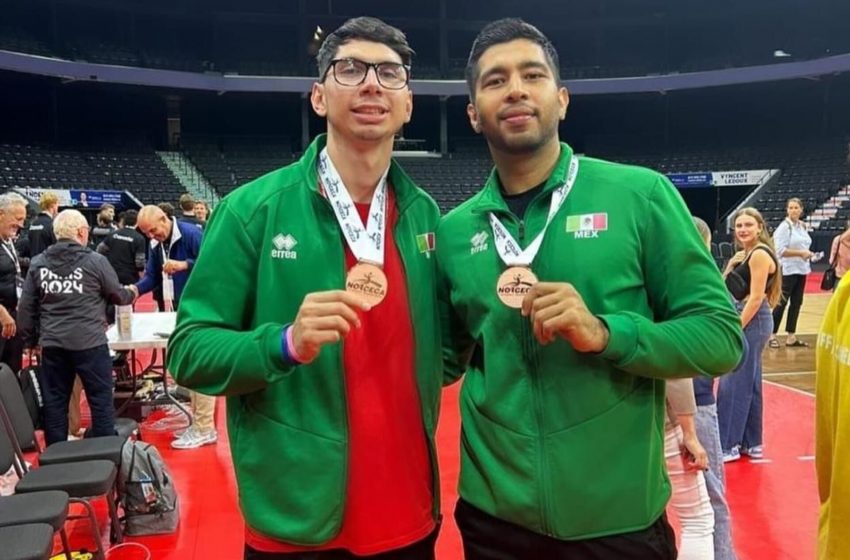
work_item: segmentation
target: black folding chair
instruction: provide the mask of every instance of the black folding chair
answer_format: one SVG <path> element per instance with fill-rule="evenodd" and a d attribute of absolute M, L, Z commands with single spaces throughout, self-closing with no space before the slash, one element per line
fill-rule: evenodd
<path fill-rule="evenodd" d="M 17 494 L 0 498 L 0 528 L 31 524 L 46 524 L 52 527 L 53 532 L 59 532 L 64 554 L 71 559 L 71 551 L 64 526 L 69 513 L 69 495 L 63 491 L 46 491 L 27 494 Z M 1 545 L 0 550 L 4 550 Z"/>
<path fill-rule="evenodd" d="M 69 500 L 68 493 L 61 491 L 49 491 L 0 497 L 0 528 L 4 527 L 29 524 L 46 524 L 52 527 L 52 532 L 59 531 L 65 554 L 70 558 L 70 549 L 64 529 L 64 523 L 68 516 Z M 8 472 L 13 466 L 20 475 L 21 467 L 12 442 L 5 429 L 0 429 L 0 472 Z M 5 548 L 0 539 L 0 554 L 5 558 Z"/>
<path fill-rule="evenodd" d="M 38 444 L 33 423 L 17 380 L 9 367 L 0 363 L 0 403 L 9 419 L 20 447 L 26 449 L 34 448 L 39 454 L 39 464 L 43 466 L 64 463 L 93 460 L 109 460 L 117 466 L 121 460 L 121 452 L 126 438 L 119 436 L 110 436 L 68 441 L 57 442 L 42 450 Z"/>
<path fill-rule="evenodd" d="M 13 426 L 6 408 L 2 403 L 8 395 L 1 395 L 5 398 L 0 399 L 0 420 L 3 428 L 0 432 L 0 460 L 4 455 L 3 449 L 11 449 L 11 459 L 6 459 L 15 469 L 20 479 L 15 490 L 16 496 L 58 490 L 67 493 L 70 502 L 81 503 L 88 513 L 84 517 L 89 519 L 95 539 L 98 557 L 105 560 L 105 555 L 101 541 L 99 527 L 94 510 L 89 500 L 94 497 L 104 496 L 108 506 L 111 523 L 110 537 L 113 542 L 120 542 L 123 537 L 117 510 L 116 489 L 117 467 L 111 460 L 90 460 L 41 466 L 36 469 L 29 469 L 27 465 Z M 69 516 L 69 518 L 80 518 L 80 516 Z M 0 391 L 5 391 L 1 384 Z M 4 461 L 0 461 L 1 469 Z"/>
<path fill-rule="evenodd" d="M 48 560 L 52 550 L 53 538 L 53 528 L 47 524 L 27 524 L 14 526 L 0 527 L 0 548 L 3 560 Z"/>

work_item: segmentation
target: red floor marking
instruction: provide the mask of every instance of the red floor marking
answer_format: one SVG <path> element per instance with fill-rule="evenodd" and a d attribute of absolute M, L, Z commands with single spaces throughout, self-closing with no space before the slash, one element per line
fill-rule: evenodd
<path fill-rule="evenodd" d="M 822 272 L 812 272 L 807 276 L 805 289 L 805 293 L 828 293 L 820 289 L 820 285 L 822 280 L 823 274 Z"/>
<path fill-rule="evenodd" d="M 794 560 L 815 557 L 818 503 L 814 461 L 800 461 L 801 456 L 814 455 L 814 400 L 812 396 L 780 385 L 765 382 L 765 456 L 771 463 L 753 464 L 745 458 L 735 463 L 727 464 L 727 495 L 733 515 L 733 536 L 740 559 L 754 559 Z"/>

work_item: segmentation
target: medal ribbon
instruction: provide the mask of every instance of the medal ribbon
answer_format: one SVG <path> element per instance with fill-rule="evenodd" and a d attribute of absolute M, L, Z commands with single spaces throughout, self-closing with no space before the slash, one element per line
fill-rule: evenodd
<path fill-rule="evenodd" d="M 319 155 L 317 169 L 324 190 L 350 249 L 359 262 L 370 262 L 383 268 L 386 225 L 387 179 L 389 167 L 383 173 L 376 188 L 370 206 L 367 224 L 364 228 L 351 197 L 328 154 L 326 147 Z"/>
<path fill-rule="evenodd" d="M 571 159 L 565 183 L 552 192 L 549 212 L 546 223 L 541 231 L 526 249 L 522 250 L 519 244 L 494 213 L 490 212 L 489 216 L 497 252 L 503 261 L 508 267 L 515 266 L 529 267 L 539 250 L 546 231 L 573 188 L 579 169 L 579 160 L 574 155 Z"/>

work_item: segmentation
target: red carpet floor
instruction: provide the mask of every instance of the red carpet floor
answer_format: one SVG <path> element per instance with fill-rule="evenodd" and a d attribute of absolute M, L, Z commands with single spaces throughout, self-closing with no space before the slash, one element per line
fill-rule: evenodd
<path fill-rule="evenodd" d="M 733 516 L 734 540 L 741 560 L 800 560 L 814 557 L 817 516 L 817 496 L 813 457 L 814 451 L 813 421 L 815 405 L 811 396 L 781 386 L 765 384 L 765 419 L 766 461 L 754 463 L 745 459 L 727 466 L 728 496 Z M 224 423 L 224 402 L 220 399 L 217 420 L 220 432 L 219 443 L 195 450 L 176 451 L 169 448 L 170 435 L 145 430 L 144 438 L 158 446 L 174 476 L 181 500 L 181 525 L 174 535 L 126 539 L 146 545 L 151 550 L 153 560 L 237 560 L 242 557 L 243 525 L 237 505 L 235 484 Z M 459 467 L 459 423 L 456 385 L 445 390 L 438 440 L 442 473 L 443 506 L 445 521 L 438 543 L 437 558 L 441 560 L 459 560 L 463 557 L 458 533 L 451 514 L 456 498 L 456 483 Z M 88 527 L 82 522 L 76 522 L 71 532 L 72 546 L 90 548 L 92 543 Z M 147 556 L 137 549 L 122 549 L 110 554 L 110 560 L 142 560 Z M 106 527 L 106 507 L 102 504 L 97 505 L 102 526 Z"/>
<path fill-rule="evenodd" d="M 766 405 L 766 461 L 754 464 L 745 459 L 728 466 L 727 473 L 736 547 L 742 560 L 796 560 L 814 557 L 817 499 L 813 454 L 813 398 L 776 385 L 767 385 L 765 389 Z M 236 487 L 232 472 L 227 439 L 222 437 L 217 445 L 189 451 L 173 451 L 168 446 L 168 434 L 147 432 L 144 437 L 158 446 L 173 473 L 181 500 L 181 525 L 175 535 L 127 539 L 148 546 L 155 560 L 241 559 L 243 526 L 236 502 Z M 458 443 L 457 386 L 445 390 L 439 442 L 445 522 L 438 544 L 438 560 L 461 560 L 462 554 L 458 534 L 451 515 L 456 496 L 456 481 L 458 473 Z M 76 548 L 92 546 L 87 527 L 82 522 L 76 522 L 72 534 L 72 542 Z M 141 560 L 145 557 L 140 550 L 117 550 L 110 556 L 112 560 Z M 220 403 L 218 423 L 224 437 L 223 403 Z M 98 509 L 100 518 L 105 524 L 106 512 L 102 505 Z"/>

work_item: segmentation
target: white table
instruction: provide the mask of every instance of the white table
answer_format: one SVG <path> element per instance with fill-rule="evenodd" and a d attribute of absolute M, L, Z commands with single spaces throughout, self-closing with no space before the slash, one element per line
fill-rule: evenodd
<path fill-rule="evenodd" d="M 167 375 L 166 368 L 168 335 L 174 330 L 176 321 L 176 312 L 134 312 L 132 316 L 131 336 L 127 338 L 119 338 L 117 323 L 110 326 L 107 332 L 108 344 L 110 349 L 117 351 L 130 351 L 130 370 L 134 383 L 132 393 L 134 398 L 138 389 L 136 382 L 139 376 L 154 370 L 157 350 L 162 350 L 162 366 L 161 377 L 164 388 L 164 394 L 168 398 L 150 402 L 150 404 L 174 404 L 185 414 L 191 424 L 191 414 L 170 393 L 167 388 Z M 149 365 L 140 372 L 136 370 L 136 350 L 152 349 L 153 353 Z M 130 403 L 128 398 L 121 411 Z"/>
<path fill-rule="evenodd" d="M 155 312 L 151 313 L 133 313 L 132 317 L 131 338 L 123 339 L 119 337 L 117 324 L 111 325 L 107 332 L 108 342 L 110 349 L 122 351 L 144 349 L 166 349 L 168 340 L 167 336 L 160 336 L 155 333 L 169 334 L 174 330 L 176 319 L 176 312 Z"/>

